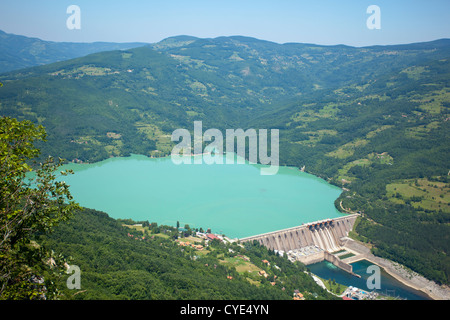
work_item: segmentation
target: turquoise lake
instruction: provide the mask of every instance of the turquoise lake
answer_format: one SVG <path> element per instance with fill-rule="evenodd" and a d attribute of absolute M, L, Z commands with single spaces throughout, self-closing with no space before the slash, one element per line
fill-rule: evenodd
<path fill-rule="evenodd" d="M 162 158 L 150 158 L 139 155 L 133 155 L 129 157 L 113 158 L 93 164 L 67 164 L 62 169 L 73 169 L 75 174 L 64 177 L 75 200 L 82 206 L 106 212 L 112 218 L 130 218 L 136 221 L 147 221 L 173 226 L 179 221 L 181 227 L 188 223 L 191 228 L 211 228 L 212 232 L 224 234 L 232 238 L 239 238 L 300 225 L 305 223 L 327 218 L 335 218 L 343 215 L 334 207 L 334 200 L 343 192 L 340 188 L 331 185 L 321 179 L 292 167 L 280 167 L 277 175 L 260 175 L 261 165 L 249 164 L 174 164 L 170 157 Z"/>

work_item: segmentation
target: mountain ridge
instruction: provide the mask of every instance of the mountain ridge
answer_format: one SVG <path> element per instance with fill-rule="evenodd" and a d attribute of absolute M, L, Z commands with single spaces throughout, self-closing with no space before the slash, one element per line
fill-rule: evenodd
<path fill-rule="evenodd" d="M 433 43 L 440 44 L 444 44 L 448 45 L 450 41 L 450 38 L 440 38 L 432 40 L 422 41 L 400 44 L 369 45 L 363 46 L 355 46 L 344 44 L 337 44 L 329 45 L 313 43 L 305 42 L 296 42 L 290 41 L 281 43 L 274 41 L 259 38 L 250 36 L 236 34 L 236 35 L 227 36 L 207 37 L 206 38 L 188 35 L 177 35 L 168 37 L 154 43 L 150 43 L 150 45 L 157 44 L 169 40 L 173 40 L 183 41 L 190 40 L 217 40 L 225 38 L 240 40 L 258 41 L 270 43 L 278 45 L 293 45 L 291 44 L 309 45 L 323 47 L 338 47 L 361 48 L 391 47 L 408 46 L 425 46 L 429 45 Z"/>
<path fill-rule="evenodd" d="M 309 43 L 288 42 L 284 43 L 279 43 L 271 41 L 243 35 L 223 36 L 211 38 L 203 38 L 187 35 L 180 35 L 168 37 L 155 43 L 139 42 L 131 42 L 127 43 L 98 41 L 90 42 L 67 42 L 49 41 L 34 37 L 29 37 L 5 32 L 0 29 L 0 51 L 3 55 L 0 59 L 0 73 L 67 60 L 88 55 L 92 53 L 115 50 L 124 50 L 144 46 L 161 49 L 165 45 L 176 42 L 182 47 L 186 42 L 205 41 L 213 41 L 232 40 L 290 47 L 345 48 L 364 49 L 410 49 L 414 47 L 417 49 L 429 48 L 430 44 L 435 44 L 439 47 L 445 47 L 450 43 L 450 39 L 439 39 L 428 41 L 407 44 L 391 45 L 380 45 L 356 47 L 343 44 L 333 45 L 324 45 Z M 13 47 L 8 46 L 8 44 L 14 43 Z"/>
<path fill-rule="evenodd" d="M 47 41 L 36 38 L 28 37 L 20 35 L 10 34 L 0 30 L 0 73 L 61 61 L 83 56 L 91 53 L 119 49 L 128 49 L 146 45 L 146 43 L 123 43 L 101 42 L 84 43 L 70 42 L 63 42 Z"/>

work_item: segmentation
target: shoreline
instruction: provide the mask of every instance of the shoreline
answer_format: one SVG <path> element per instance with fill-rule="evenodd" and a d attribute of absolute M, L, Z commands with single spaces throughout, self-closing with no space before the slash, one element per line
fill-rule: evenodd
<path fill-rule="evenodd" d="M 423 293 L 433 300 L 450 300 L 450 290 L 443 287 L 433 282 L 414 272 L 411 278 L 407 278 L 408 271 L 404 269 L 399 271 L 400 268 L 404 268 L 404 266 L 385 259 L 392 266 L 388 267 L 385 264 L 381 265 L 377 261 L 373 261 L 373 259 L 367 258 L 365 259 L 377 265 L 382 268 L 388 274 L 401 283 L 413 289 Z M 422 287 L 418 282 L 424 282 L 430 282 Z M 443 291 L 446 293 L 439 293 L 435 291 Z"/>
<path fill-rule="evenodd" d="M 368 248 L 358 241 L 352 239 L 344 245 L 344 247 L 349 246 L 350 249 L 360 253 L 361 254 L 361 258 L 355 261 L 363 260 L 367 260 L 383 269 L 385 272 L 404 285 L 423 293 L 431 299 L 434 300 L 450 300 L 450 287 L 443 285 L 439 285 L 436 283 L 411 270 L 406 269 L 406 267 L 393 261 L 373 255 Z"/>

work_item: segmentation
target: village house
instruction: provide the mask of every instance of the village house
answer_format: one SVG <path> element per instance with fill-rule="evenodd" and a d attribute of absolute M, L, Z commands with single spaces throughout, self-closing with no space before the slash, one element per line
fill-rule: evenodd
<path fill-rule="evenodd" d="M 207 239 L 212 241 L 213 240 L 220 240 L 220 238 L 213 234 L 208 234 L 206 235 Z"/>
<path fill-rule="evenodd" d="M 294 300 L 305 300 L 305 299 L 302 293 L 300 293 L 300 292 L 298 289 L 294 290 L 293 299 Z"/>

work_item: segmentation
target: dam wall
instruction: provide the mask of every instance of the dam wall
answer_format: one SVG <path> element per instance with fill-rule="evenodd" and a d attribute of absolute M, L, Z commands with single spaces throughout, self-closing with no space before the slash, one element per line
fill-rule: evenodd
<path fill-rule="evenodd" d="M 276 250 L 285 252 L 311 246 L 317 246 L 325 251 L 332 252 L 340 250 L 343 243 L 342 238 L 348 236 L 348 232 L 352 230 L 356 219 L 360 215 L 356 214 L 350 214 L 342 217 L 317 221 L 299 226 L 257 235 L 239 239 L 241 242 L 256 241 L 272 250 Z"/>
<path fill-rule="evenodd" d="M 359 214 L 353 214 L 337 218 L 322 220 L 295 227 L 253 236 L 240 239 L 241 242 L 257 241 L 261 244 L 272 250 L 276 250 L 280 252 L 287 253 L 288 259 L 292 261 L 298 260 L 307 265 L 319 262 L 325 260 L 330 262 L 334 265 L 347 272 L 358 277 L 360 276 L 354 273 L 352 265 L 341 260 L 335 252 L 341 251 L 345 242 L 345 238 L 352 229 Z"/>

